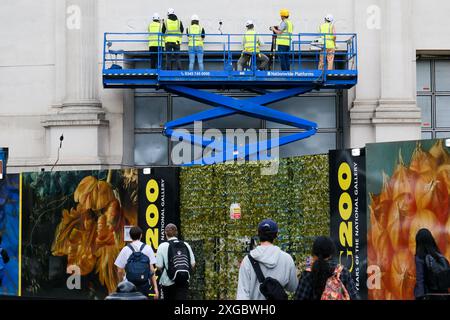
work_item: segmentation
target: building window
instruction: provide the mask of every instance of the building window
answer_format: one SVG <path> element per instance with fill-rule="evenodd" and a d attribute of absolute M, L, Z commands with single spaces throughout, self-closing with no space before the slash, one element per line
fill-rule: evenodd
<path fill-rule="evenodd" d="M 417 62 L 417 104 L 422 112 L 422 139 L 450 138 L 450 60 L 443 57 L 429 59 L 419 59 Z"/>
<path fill-rule="evenodd" d="M 168 149 L 167 138 L 160 133 L 136 133 L 135 136 L 135 164 L 139 166 L 153 165 L 162 166 L 167 166 L 169 162 L 168 161 Z"/>
<path fill-rule="evenodd" d="M 134 148 L 135 166 L 168 166 L 172 165 L 170 154 L 172 149 L 178 142 L 174 142 L 162 135 L 164 123 L 173 120 L 213 108 L 213 107 L 179 96 L 152 90 L 137 89 L 135 93 L 134 114 L 134 139 L 135 143 Z M 329 149 L 336 149 L 342 147 L 343 143 L 342 124 L 342 91 L 325 90 L 318 92 L 314 92 L 285 100 L 268 106 L 268 107 L 288 113 L 292 115 L 318 123 L 319 129 L 317 135 L 305 140 L 290 144 L 280 148 L 280 158 L 304 155 L 328 153 Z M 299 129 L 243 115 L 234 115 L 232 116 L 208 121 L 203 124 L 203 131 L 212 128 L 217 128 L 224 132 L 228 129 L 238 128 L 247 129 L 251 128 L 258 129 L 280 129 L 280 136 L 284 136 L 301 131 Z M 226 94 L 239 99 L 245 99 L 255 96 L 254 94 L 237 91 L 231 91 Z M 193 133 L 193 124 L 184 128 Z M 194 159 L 199 157 L 202 153 L 194 155 Z M 191 152 L 196 152 L 193 147 Z"/>

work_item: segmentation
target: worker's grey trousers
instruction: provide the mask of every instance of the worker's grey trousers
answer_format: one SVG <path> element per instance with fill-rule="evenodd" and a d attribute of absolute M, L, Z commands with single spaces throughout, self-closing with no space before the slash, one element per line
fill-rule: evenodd
<path fill-rule="evenodd" d="M 252 58 L 252 54 L 250 53 L 243 53 L 239 59 L 237 63 L 237 71 L 243 71 L 244 67 L 248 65 Z M 269 62 L 269 58 L 265 55 L 261 53 L 257 53 L 256 56 L 257 63 L 259 64 L 258 69 L 261 70 L 265 70 Z"/>
<path fill-rule="evenodd" d="M 166 69 L 169 70 L 173 70 L 173 60 L 175 60 L 175 62 L 177 70 L 182 70 L 182 68 L 180 58 L 180 44 L 176 43 L 166 43 L 165 48 L 167 53 L 166 54 Z"/>

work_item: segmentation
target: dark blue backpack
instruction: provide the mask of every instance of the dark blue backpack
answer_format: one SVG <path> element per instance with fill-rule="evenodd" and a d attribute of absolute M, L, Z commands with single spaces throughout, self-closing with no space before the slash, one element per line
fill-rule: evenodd
<path fill-rule="evenodd" d="M 128 246 L 132 251 L 132 253 L 128 259 L 125 268 L 126 276 L 127 280 L 131 282 L 137 286 L 142 285 L 148 283 L 151 276 L 150 267 L 150 261 L 149 257 L 142 252 L 145 247 L 145 243 L 141 246 L 140 251 L 135 251 L 132 245 L 130 243 Z"/>

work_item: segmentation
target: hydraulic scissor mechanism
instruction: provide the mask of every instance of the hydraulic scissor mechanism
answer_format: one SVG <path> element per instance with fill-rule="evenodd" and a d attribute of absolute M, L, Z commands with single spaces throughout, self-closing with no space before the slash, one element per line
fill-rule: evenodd
<path fill-rule="evenodd" d="M 213 109 L 205 111 L 165 123 L 164 134 L 176 141 L 180 141 L 211 148 L 210 154 L 182 165 L 198 165 L 225 162 L 241 159 L 268 160 L 273 159 L 270 155 L 275 148 L 313 136 L 317 131 L 318 127 L 316 123 L 273 109 L 263 106 L 309 92 L 315 88 L 311 86 L 294 88 L 273 92 L 267 92 L 260 96 L 243 100 L 225 96 L 218 94 L 182 86 L 171 85 L 163 87 L 165 90 L 214 107 Z M 240 114 L 295 127 L 304 131 L 281 137 L 274 137 L 264 140 L 242 145 L 237 145 L 234 140 L 230 141 L 224 138 L 220 142 L 205 138 L 200 134 L 192 134 L 184 130 L 177 130 L 177 128 L 184 127 L 197 122 L 201 122 L 230 116 L 236 114 Z"/>

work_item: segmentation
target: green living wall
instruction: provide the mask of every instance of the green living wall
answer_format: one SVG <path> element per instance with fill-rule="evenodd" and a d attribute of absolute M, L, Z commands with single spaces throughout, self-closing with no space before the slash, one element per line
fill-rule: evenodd
<path fill-rule="evenodd" d="M 285 159 L 280 161 L 278 173 L 274 175 L 262 175 L 262 170 L 268 164 L 260 163 L 228 164 L 202 167 L 184 168 L 181 172 L 181 221 L 183 238 L 191 244 L 196 255 L 197 267 L 191 286 L 191 299 L 235 299 L 240 262 L 250 249 L 251 238 L 257 236 L 257 225 L 262 219 L 271 218 L 279 224 L 279 237 L 276 244 L 293 256 L 300 271 L 306 258 L 310 254 L 312 241 L 316 235 L 329 235 L 329 206 L 328 155 L 319 155 Z M 242 211 L 241 220 L 231 220 L 229 211 L 231 203 L 240 203 Z"/>

